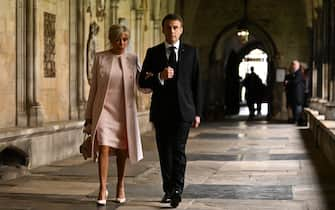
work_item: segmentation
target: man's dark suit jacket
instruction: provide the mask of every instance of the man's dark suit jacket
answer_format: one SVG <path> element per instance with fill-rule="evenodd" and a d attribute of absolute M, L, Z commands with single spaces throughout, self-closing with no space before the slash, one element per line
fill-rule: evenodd
<path fill-rule="evenodd" d="M 305 82 L 304 76 L 301 70 L 299 68 L 299 70 L 294 72 L 293 75 L 293 80 L 291 80 L 293 88 L 294 93 L 293 94 L 293 101 L 294 105 L 303 105 L 304 103 Z"/>
<path fill-rule="evenodd" d="M 201 109 L 202 101 L 200 92 L 201 90 L 199 66 L 197 51 L 196 49 L 188 45 L 181 43 L 178 52 L 178 63 L 174 79 L 165 80 L 163 86 L 158 79 L 158 73 L 162 71 L 167 66 L 168 62 L 166 55 L 166 51 L 164 43 L 160 44 L 148 49 L 143 64 L 139 80 L 139 86 L 142 88 L 149 88 L 153 90 L 151 101 L 150 116 L 150 121 L 154 122 L 171 122 L 175 121 L 188 122 L 192 123 L 196 115 L 201 117 Z"/>

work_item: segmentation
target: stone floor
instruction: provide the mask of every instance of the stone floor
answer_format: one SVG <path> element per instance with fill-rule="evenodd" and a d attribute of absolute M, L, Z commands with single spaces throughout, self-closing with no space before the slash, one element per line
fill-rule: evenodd
<path fill-rule="evenodd" d="M 304 127 L 297 127 L 291 124 L 275 124 L 262 121 L 231 121 L 203 124 L 200 128 L 191 131 L 187 147 L 188 161 L 185 189 L 182 202 L 178 209 L 197 210 L 335 210 L 335 170 L 327 162 L 316 147 L 310 143 L 311 133 Z M 79 156 L 39 168 L 31 170 L 29 175 L 10 181 L 0 182 L 0 210 L 90 210 L 94 209 L 109 210 L 135 210 L 168 209 L 169 205 L 159 203 L 162 193 L 159 166 L 154 142 L 153 133 L 143 134 L 144 160 L 135 165 L 128 165 L 126 183 L 127 204 L 119 205 L 112 202 L 112 198 L 108 202 L 107 207 L 97 208 L 94 201 L 97 195 L 98 182 L 97 173 L 97 165 L 89 161 L 85 161 Z M 112 158 L 108 190 L 113 194 L 115 186 L 115 159 Z"/>

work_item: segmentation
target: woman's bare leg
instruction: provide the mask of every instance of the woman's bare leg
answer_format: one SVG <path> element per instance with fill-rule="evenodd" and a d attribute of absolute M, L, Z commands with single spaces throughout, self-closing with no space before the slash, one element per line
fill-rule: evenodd
<path fill-rule="evenodd" d="M 116 194 L 116 198 L 121 198 L 121 199 L 125 198 L 125 190 L 124 186 L 125 172 L 126 160 L 128 155 L 128 151 L 124 150 L 117 150 L 116 153 L 117 159 L 116 157 L 117 165 L 117 174 L 118 176 Z"/>
<path fill-rule="evenodd" d="M 99 163 L 98 161 L 99 169 L 99 178 L 100 184 L 98 200 L 106 200 L 107 181 L 108 172 L 109 160 L 109 147 L 107 146 L 100 146 L 99 149 Z"/>

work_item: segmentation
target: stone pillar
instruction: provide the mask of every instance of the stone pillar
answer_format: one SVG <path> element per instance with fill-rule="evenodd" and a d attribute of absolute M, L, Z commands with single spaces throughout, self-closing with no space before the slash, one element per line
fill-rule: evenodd
<path fill-rule="evenodd" d="M 16 67 L 17 65 L 16 72 L 17 76 L 16 87 L 17 97 L 16 108 L 17 112 L 16 117 L 16 125 L 20 127 L 24 127 L 28 125 L 28 117 L 27 108 L 26 81 L 26 52 L 27 48 L 26 47 L 26 32 L 27 28 L 26 21 L 26 7 L 27 5 L 25 0 L 16 0 L 17 8 L 16 7 L 17 12 L 16 14 L 17 20 L 17 25 L 16 42 L 17 46 L 16 57 Z"/>
<path fill-rule="evenodd" d="M 335 120 L 335 93 L 334 89 L 335 75 L 335 60 L 334 62 L 335 55 L 334 57 L 335 49 L 334 51 L 335 43 L 335 38 L 332 36 L 330 36 L 329 42 L 328 44 L 330 52 L 329 55 L 329 76 L 330 80 L 329 81 L 329 102 L 326 106 L 326 116 L 325 116 L 327 120 Z M 328 3 L 330 3 L 329 7 L 334 9 L 330 10 L 329 10 L 331 19 L 329 19 L 330 30 L 329 33 L 332 34 L 335 32 L 335 15 L 334 17 L 335 12 L 334 8 L 335 4 L 335 1 L 331 1 Z"/>
<path fill-rule="evenodd" d="M 142 60 L 143 59 L 142 54 L 143 43 L 142 39 L 143 35 L 143 22 L 144 10 L 140 8 L 137 8 L 135 12 L 135 51 L 137 54 L 140 60 Z M 139 111 L 144 111 L 145 109 L 145 98 L 138 90 L 137 93 L 137 106 Z"/>
<path fill-rule="evenodd" d="M 323 63 L 322 66 L 322 99 L 327 100 L 328 100 L 328 95 L 329 97 L 328 93 L 329 89 L 328 88 L 329 82 L 328 84 L 329 79 L 328 74 L 329 73 L 328 70 L 328 64 Z"/>
<path fill-rule="evenodd" d="M 27 3 L 27 96 L 29 113 L 28 120 L 28 125 L 34 127 L 42 125 L 43 121 L 42 109 L 41 106 L 37 100 L 38 80 L 38 65 L 37 61 L 38 39 L 37 29 L 38 23 L 37 4 L 37 0 L 28 0 Z"/>
<path fill-rule="evenodd" d="M 169 0 L 168 3 L 168 13 L 174 13 L 175 11 L 176 0 Z"/>
<path fill-rule="evenodd" d="M 111 0 L 110 8 L 111 16 L 111 23 L 114 24 L 118 23 L 118 14 L 119 0 Z"/>
<path fill-rule="evenodd" d="M 317 98 L 317 78 L 318 74 L 317 73 L 317 69 L 315 65 L 315 61 L 313 61 L 312 74 L 312 98 Z"/>
<path fill-rule="evenodd" d="M 153 41 L 154 45 L 159 44 L 157 43 L 161 42 L 161 20 L 159 19 L 155 19 L 153 22 Z"/>
<path fill-rule="evenodd" d="M 78 22 L 76 26 L 77 28 L 77 35 L 76 33 L 77 41 L 77 58 L 76 56 L 77 69 L 76 73 L 77 79 L 77 89 L 76 87 L 77 93 L 77 100 L 79 116 L 79 119 L 84 119 L 85 115 L 86 102 L 85 99 L 85 76 L 84 78 L 85 70 L 84 66 L 85 62 L 85 47 L 84 43 L 85 27 L 84 28 L 85 20 L 85 14 L 84 1 L 80 0 L 77 0 L 77 7 L 78 5 L 77 14 L 76 13 Z"/>
<path fill-rule="evenodd" d="M 108 8 L 108 10 L 106 14 L 106 16 L 104 20 L 105 28 L 105 49 L 109 48 L 110 46 L 109 40 L 108 37 L 109 29 L 112 24 L 117 24 L 118 22 L 118 16 L 119 0 L 110 0 L 106 2 L 106 8 Z"/>
<path fill-rule="evenodd" d="M 74 1 L 70 1 L 70 25 L 69 29 L 70 33 L 70 40 L 69 53 L 70 51 L 69 60 L 70 73 L 69 77 L 70 77 L 69 99 L 70 101 L 69 106 L 69 114 L 70 120 L 77 120 L 79 116 L 79 109 L 77 97 L 78 77 L 77 78 L 78 65 L 77 61 L 78 53 L 78 48 L 77 46 L 81 44 L 78 41 L 77 37 L 78 31 L 78 18 L 77 13 L 81 0 L 76 0 Z"/>
<path fill-rule="evenodd" d="M 105 30 L 104 39 L 104 48 L 107 49 L 111 46 L 110 45 L 108 38 L 108 33 L 111 23 L 111 1 L 106 1 L 105 4 L 106 12 L 104 20 L 104 26 Z"/>
<path fill-rule="evenodd" d="M 160 0 L 155 0 L 157 1 L 153 1 L 153 41 L 154 45 L 159 43 L 161 41 L 160 37 L 161 33 L 161 28 L 160 11 Z"/>
<path fill-rule="evenodd" d="M 143 35 L 143 22 L 144 10 L 142 9 L 136 9 L 136 20 L 135 28 L 136 26 L 135 35 L 135 50 L 137 54 L 141 61 L 142 57 L 142 47 L 143 43 L 142 39 Z"/>

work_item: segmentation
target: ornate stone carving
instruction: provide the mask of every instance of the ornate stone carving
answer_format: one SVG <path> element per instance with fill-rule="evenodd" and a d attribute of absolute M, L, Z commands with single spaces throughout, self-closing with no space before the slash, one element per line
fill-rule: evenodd
<path fill-rule="evenodd" d="M 98 34 L 99 30 L 99 26 L 96 22 L 92 22 L 90 25 L 89 31 L 89 35 L 87 43 L 86 56 L 86 65 L 87 77 L 89 85 L 91 84 L 92 74 L 92 70 L 95 56 L 96 48 L 96 35 Z"/>
<path fill-rule="evenodd" d="M 56 53 L 55 48 L 55 37 L 56 31 L 55 27 L 56 15 L 45 12 L 44 13 L 44 76 L 47 77 L 56 77 L 55 56 Z"/>

